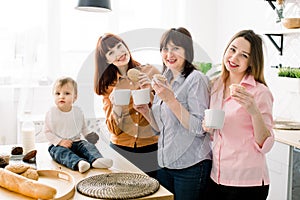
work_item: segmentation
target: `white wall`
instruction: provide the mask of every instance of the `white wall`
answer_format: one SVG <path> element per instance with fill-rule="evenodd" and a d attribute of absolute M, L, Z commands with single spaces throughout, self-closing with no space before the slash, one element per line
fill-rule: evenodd
<path fill-rule="evenodd" d="M 32 15 L 25 16 L 23 9 L 18 10 L 25 18 L 11 19 L 16 15 L 14 10 L 10 12 L 5 12 L 5 6 L 1 7 L 1 13 L 8 13 L 7 20 L 0 24 L 0 38 L 1 44 L 0 51 L 5 55 L 0 58 L 0 84 L 9 84 L 13 88 L 15 84 L 23 84 L 29 81 L 36 81 L 43 76 L 50 76 L 53 80 L 62 75 L 67 76 L 78 77 L 83 68 L 89 68 L 88 75 L 93 71 L 92 61 L 88 60 L 94 57 L 89 55 L 94 49 L 99 36 L 106 32 L 120 34 L 125 37 L 129 35 L 135 30 L 144 30 L 148 29 L 154 32 L 180 26 L 186 27 L 191 32 L 195 43 L 203 49 L 214 65 L 220 63 L 225 46 L 233 34 L 243 29 L 252 29 L 259 34 L 283 30 L 281 24 L 276 22 L 276 14 L 265 0 L 190 0 L 186 1 L 180 0 L 154 0 L 150 1 L 132 0 L 128 1 L 120 0 L 111 0 L 113 11 L 109 13 L 90 13 L 74 10 L 77 1 L 44 0 L 40 2 L 38 13 L 36 9 Z M 292 34 L 284 37 L 283 55 L 281 56 L 266 36 L 263 36 L 266 46 L 265 72 L 268 84 L 274 94 L 275 102 L 274 115 L 300 121 L 300 113 L 293 110 L 300 110 L 300 100 L 298 95 L 288 93 L 281 88 L 276 74 L 277 70 L 269 67 L 280 63 L 286 66 L 300 67 L 300 34 Z M 14 122 L 8 125 L 7 121 L 0 121 L 0 132 L 6 132 L 15 126 L 16 115 L 10 115 L 19 109 L 15 107 L 19 99 L 17 94 L 11 94 L 15 97 L 11 101 L 7 97 L 0 95 L 1 110 L 15 110 L 11 113 L 1 112 L 0 119 L 8 117 Z M 143 49 L 134 49 L 134 56 L 142 63 L 161 64 L 160 54 L 156 51 L 159 45 L 159 36 L 155 35 L 156 41 L 152 42 L 153 49 Z M 18 47 L 18 35 L 23 32 L 28 39 L 26 45 L 33 41 L 39 43 L 32 55 L 37 56 L 37 60 L 32 59 L 28 64 L 23 58 L 28 56 L 20 54 L 23 50 L 22 43 Z M 129 47 L 134 40 L 147 43 L 154 35 L 144 33 L 128 39 Z M 26 19 L 36 18 L 40 17 L 36 24 L 31 20 Z M 2 58 L 9 57 L 10 61 L 6 63 Z M 97 106 L 100 100 L 96 99 L 93 103 Z M 31 8 L 24 4 L 26 12 Z M 300 0 L 286 0 L 286 2 L 293 1 L 300 2 Z M 12 143 L 15 139 L 10 139 L 6 141 Z M 39 33 L 43 37 L 34 37 Z M 88 113 L 92 112 L 89 106 Z M 92 80 L 92 77 L 84 77 Z M 6 29 L 10 31 L 2 32 Z M 91 82 L 88 87 L 91 88 Z M 34 2 L 34 0 L 27 1 Z"/>
<path fill-rule="evenodd" d="M 196 36 L 197 43 L 201 44 L 209 54 L 215 64 L 221 62 L 223 52 L 230 38 L 237 32 L 243 29 L 252 29 L 257 33 L 261 34 L 264 40 L 265 46 L 265 75 L 269 86 L 274 96 L 274 118 L 300 121 L 300 113 L 294 110 L 300 110 L 300 94 L 288 92 L 282 85 L 277 76 L 277 69 L 271 68 L 271 66 L 276 66 L 280 64 L 284 66 L 300 67 L 300 30 L 298 33 L 285 35 L 283 41 L 283 55 L 280 55 L 271 42 L 264 34 L 267 33 L 275 33 L 286 32 L 286 28 L 283 27 L 281 23 L 276 23 L 277 14 L 266 1 L 260 0 L 214 0 L 204 4 L 204 1 L 189 1 L 190 9 L 186 24 L 192 29 L 192 33 Z M 290 7 L 293 3 L 298 2 L 294 5 L 300 5 L 300 0 L 286 0 L 286 7 Z M 276 37 L 274 39 L 280 44 Z M 273 2 L 276 7 L 277 5 L 275 2 Z M 284 14 L 289 16 L 289 13 Z"/>

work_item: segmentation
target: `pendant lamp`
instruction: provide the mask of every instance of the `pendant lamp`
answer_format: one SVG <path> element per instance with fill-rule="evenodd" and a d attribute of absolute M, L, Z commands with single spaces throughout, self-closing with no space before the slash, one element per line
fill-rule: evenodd
<path fill-rule="evenodd" d="M 76 9 L 84 11 L 95 12 L 107 12 L 111 11 L 111 5 L 110 0 L 79 0 L 78 5 L 79 6 L 75 7 Z"/>

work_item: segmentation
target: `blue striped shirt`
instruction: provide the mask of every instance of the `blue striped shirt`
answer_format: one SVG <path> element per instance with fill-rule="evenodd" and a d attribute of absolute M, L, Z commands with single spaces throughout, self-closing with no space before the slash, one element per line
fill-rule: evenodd
<path fill-rule="evenodd" d="M 211 159 L 211 145 L 209 135 L 205 133 L 202 127 L 202 121 L 204 117 L 204 110 L 208 108 L 210 96 L 209 95 L 210 88 L 209 87 L 209 80 L 207 76 L 203 75 L 200 71 L 195 70 L 186 78 L 180 74 L 172 84 L 172 88 L 176 98 L 189 113 L 189 130 L 183 127 L 179 120 L 177 118 L 164 102 L 156 95 L 155 95 L 152 107 L 153 114 L 159 129 L 158 155 L 158 162 L 160 167 L 164 167 L 172 169 L 181 169 L 189 167 L 205 159 Z M 173 76 L 172 72 L 169 70 L 164 74 L 170 83 Z"/>

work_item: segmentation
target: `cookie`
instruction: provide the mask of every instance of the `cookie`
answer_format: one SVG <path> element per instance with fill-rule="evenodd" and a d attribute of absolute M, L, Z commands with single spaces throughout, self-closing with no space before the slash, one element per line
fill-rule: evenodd
<path fill-rule="evenodd" d="M 153 78 L 156 82 L 156 80 L 163 82 L 167 81 L 166 77 L 164 75 L 160 74 L 155 74 L 154 73 Z"/>
<path fill-rule="evenodd" d="M 13 155 L 22 155 L 23 153 L 23 148 L 21 147 L 13 147 L 11 153 Z"/>
<path fill-rule="evenodd" d="M 5 167 L 5 169 L 9 170 L 10 171 L 15 173 L 20 174 L 24 172 L 28 169 L 30 168 L 30 166 L 22 163 L 16 163 L 14 164 L 10 164 Z"/>
<path fill-rule="evenodd" d="M 138 82 L 139 80 L 138 75 L 139 77 L 140 71 L 134 68 L 131 69 L 130 68 L 127 72 L 127 74 L 128 78 L 134 82 Z"/>
<path fill-rule="evenodd" d="M 0 157 L 0 168 L 5 168 L 8 164 L 8 163 L 4 158 Z"/>
<path fill-rule="evenodd" d="M 23 161 L 26 162 L 30 162 L 31 159 L 36 157 L 37 151 L 38 150 L 33 150 L 29 152 L 23 157 Z"/>
<path fill-rule="evenodd" d="M 39 176 L 37 170 L 30 168 L 28 169 L 24 172 L 20 174 L 20 175 L 33 180 L 38 180 Z"/>
<path fill-rule="evenodd" d="M 1 155 L 0 153 L 0 158 L 4 159 L 8 164 L 10 159 L 10 154 L 2 153 Z"/>

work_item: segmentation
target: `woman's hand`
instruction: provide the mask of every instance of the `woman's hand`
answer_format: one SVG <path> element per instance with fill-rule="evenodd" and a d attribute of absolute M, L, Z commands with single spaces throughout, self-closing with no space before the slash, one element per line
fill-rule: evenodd
<path fill-rule="evenodd" d="M 263 117 L 258 108 L 254 99 L 254 96 L 245 90 L 238 89 L 232 96 L 233 99 L 237 101 L 240 105 L 242 105 L 252 117 L 252 122 L 254 131 L 254 135 L 256 143 L 261 147 L 266 139 L 266 138 L 271 136 L 271 133 L 266 126 Z"/>
<path fill-rule="evenodd" d="M 149 106 L 147 105 L 149 104 L 144 104 L 140 105 L 133 105 L 133 108 L 144 116 L 147 116 L 149 114 L 150 110 Z"/>
<path fill-rule="evenodd" d="M 160 98 L 162 100 L 166 103 L 170 102 L 176 99 L 173 91 L 171 88 L 171 86 L 167 83 L 163 83 L 159 81 L 154 81 L 152 85 L 153 88 L 156 93 Z"/>
<path fill-rule="evenodd" d="M 142 89 L 147 88 L 151 88 L 151 81 L 147 75 L 147 74 L 140 72 L 139 77 L 139 82 L 140 86 Z"/>
<path fill-rule="evenodd" d="M 210 134 L 212 134 L 214 129 L 212 128 L 210 128 L 206 127 L 206 126 L 204 118 L 202 122 L 202 127 L 204 131 Z"/>
<path fill-rule="evenodd" d="M 245 90 L 238 88 L 237 88 L 232 96 L 233 99 L 235 100 L 247 110 L 250 115 L 254 115 L 258 113 L 259 111 L 255 102 L 254 97 L 254 96 Z"/>

